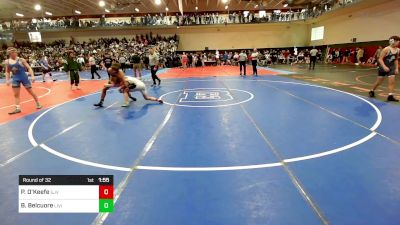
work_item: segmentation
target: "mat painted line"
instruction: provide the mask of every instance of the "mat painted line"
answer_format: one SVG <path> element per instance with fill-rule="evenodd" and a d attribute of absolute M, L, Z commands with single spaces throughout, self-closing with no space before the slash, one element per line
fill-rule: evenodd
<path fill-rule="evenodd" d="M 316 203 L 311 197 L 311 195 L 307 193 L 304 187 L 301 183 L 300 181 L 289 167 L 287 163 L 285 163 L 284 159 L 279 151 L 273 144 L 271 141 L 257 123 L 253 117 L 247 110 L 244 106 L 243 104 L 240 106 L 242 110 L 246 116 L 253 125 L 256 130 L 264 141 L 266 145 L 270 148 L 272 152 L 282 165 L 282 166 L 288 175 L 292 182 L 296 188 L 300 192 L 302 196 L 305 200 L 311 207 L 320 220 L 324 225 L 329 225 L 329 222 Z M 229 91 L 230 89 L 222 80 L 221 82 Z M 232 92 L 230 91 L 232 96 L 234 96 Z"/>
<path fill-rule="evenodd" d="M 284 165 L 281 163 L 270 163 L 268 164 L 248 165 L 244 166 L 240 166 L 220 167 L 167 167 L 147 166 L 138 166 L 137 169 L 144 170 L 166 171 L 172 171 L 191 172 L 201 172 L 222 171 L 228 171 L 241 170 L 245 170 L 258 169 L 276 167 Z"/>
<path fill-rule="evenodd" d="M 151 170 L 174 171 L 222 171 L 230 170 L 253 169 L 267 168 L 271 167 L 282 166 L 279 162 L 277 163 L 260 164 L 252 165 L 234 166 L 212 167 L 173 167 L 151 166 L 139 166 L 135 169 Z M 367 128 L 373 133 L 378 134 L 375 130 L 377 129 L 382 121 L 382 117 L 381 113 L 377 107 L 369 101 L 362 98 L 356 95 L 335 89 L 331 88 L 304 83 L 290 82 L 282 81 L 260 80 L 247 80 L 247 81 L 281 83 L 309 86 L 330 90 L 349 95 L 357 98 L 369 104 L 376 111 L 377 115 L 377 119 L 375 123 L 371 128 Z M 96 166 L 101 168 L 112 169 L 123 171 L 130 171 L 132 168 L 115 166 L 97 163 L 76 158 L 58 152 L 58 156 L 62 157 L 65 156 L 65 159 L 71 160 L 85 165 L 89 165 Z M 319 153 L 312 155 L 304 156 L 293 158 L 293 161 L 300 161 L 306 157 L 310 157 L 312 159 L 333 154 L 350 149 L 356 146 L 352 143 L 345 146 L 329 150 Z M 364 138 L 354 142 L 360 145 L 374 137 L 375 136 L 369 135 Z M 333 113 L 334 115 L 346 120 L 352 121 L 340 115 L 335 113 L 328 110 L 328 112 Z M 58 151 L 50 148 L 50 147 L 43 145 L 48 149 L 50 153 Z M 325 110 L 327 110 L 316 104 L 313 103 L 313 104 Z M 44 112 L 43 114 L 47 113 L 51 110 Z M 207 81 L 216 81 L 214 79 Z M 288 159 L 283 160 L 292 160 L 292 158 Z M 321 154 L 325 152 L 325 154 Z"/>
<path fill-rule="evenodd" d="M 2 163 L 2 166 L 5 166 L 11 163 L 25 155 L 30 152 L 36 148 L 38 147 L 36 146 L 35 146 L 13 157 Z M 80 125 L 83 122 L 79 122 L 65 129 L 59 133 L 45 140 L 44 142 L 52 140 L 57 137 Z"/>
<path fill-rule="evenodd" d="M 383 119 L 382 114 L 378 108 L 372 103 L 362 97 L 346 92 L 339 90 L 326 87 L 308 84 L 302 84 L 304 85 L 313 86 L 322 88 L 329 89 L 346 94 L 351 95 L 367 103 L 371 106 L 373 107 L 377 114 L 377 120 L 374 125 L 370 128 L 367 127 L 355 121 L 341 115 L 323 107 L 313 102 L 293 94 L 288 91 L 272 86 L 268 85 L 269 86 L 296 98 L 297 98 L 307 103 L 323 110 L 337 117 L 348 121 L 361 128 L 371 131 L 372 133 L 364 138 L 360 140 L 360 141 L 364 139 L 364 142 L 368 141 L 367 137 L 370 137 L 370 139 L 376 135 L 378 135 L 397 145 L 400 145 L 400 142 L 389 137 L 377 131 L 376 131 L 382 122 Z M 291 82 L 281 82 L 284 83 L 293 83 Z M 269 81 L 272 82 L 278 82 L 276 81 Z"/>
<path fill-rule="evenodd" d="M 43 87 L 33 87 L 35 88 L 39 88 L 47 90 L 48 91 L 44 94 L 40 96 L 38 96 L 38 98 L 42 98 L 50 94 L 51 94 L 51 89 Z M 2 109 L 8 108 L 16 106 L 14 104 L 12 105 L 0 107 L 0 111 Z M 19 103 L 22 104 L 27 103 L 33 101 L 34 101 L 33 97 L 32 99 L 21 102 Z"/>
<path fill-rule="evenodd" d="M 50 108 L 37 117 L 31 124 L 29 127 L 28 132 L 28 138 L 30 142 L 34 148 L 38 146 L 39 146 L 46 151 L 52 154 L 65 159 L 82 164 L 95 167 L 113 170 L 126 171 L 130 171 L 130 168 L 115 166 L 90 162 L 73 157 L 56 151 L 52 149 L 43 143 L 42 144 L 38 144 L 34 138 L 33 135 L 33 129 L 36 124 L 42 116 L 43 117 L 47 113 L 53 109 L 60 106 L 76 100 L 85 97 L 89 96 L 100 93 L 96 92 L 91 94 L 83 96 L 57 105 Z M 82 121 L 78 123 L 82 123 L 84 121 Z M 116 104 L 117 102 L 113 103 Z M 106 109 L 109 108 L 108 106 Z"/>
<path fill-rule="evenodd" d="M 287 75 L 296 74 L 296 72 L 293 72 L 285 70 L 277 69 L 269 67 L 267 67 L 257 66 L 257 70 L 258 69 L 266 70 L 269 71 L 267 70 L 280 73 L 282 73 L 277 75 Z"/>
<path fill-rule="evenodd" d="M 174 110 L 176 107 L 175 106 L 171 106 L 168 112 L 163 121 L 159 126 L 152 136 L 148 141 L 144 147 L 140 156 L 135 161 L 129 170 L 130 170 L 119 184 L 116 190 L 115 189 L 114 200 L 114 204 L 116 204 L 123 191 L 125 190 L 135 171 L 136 171 L 138 166 L 145 157 L 150 150 L 161 132 L 161 131 L 166 125 L 170 119 Z M 102 225 L 105 221 L 109 215 L 109 213 L 99 213 L 92 223 L 92 225 Z M 177 99 L 176 102 L 179 100 L 182 94 L 180 94 Z"/>

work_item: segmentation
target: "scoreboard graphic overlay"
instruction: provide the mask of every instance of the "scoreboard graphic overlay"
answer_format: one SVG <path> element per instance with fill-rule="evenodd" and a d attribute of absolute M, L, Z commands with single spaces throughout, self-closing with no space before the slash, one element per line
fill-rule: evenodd
<path fill-rule="evenodd" d="M 113 212 L 114 206 L 114 200 L 113 175 L 28 175 L 19 175 L 19 213 L 88 213 Z"/>

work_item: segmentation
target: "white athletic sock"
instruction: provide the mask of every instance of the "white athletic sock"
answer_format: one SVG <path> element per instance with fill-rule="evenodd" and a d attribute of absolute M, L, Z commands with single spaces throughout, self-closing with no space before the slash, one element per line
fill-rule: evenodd
<path fill-rule="evenodd" d="M 20 105 L 15 105 L 16 109 L 19 110 L 20 110 Z"/>
<path fill-rule="evenodd" d="M 389 96 L 393 95 L 393 93 L 389 93 Z"/>

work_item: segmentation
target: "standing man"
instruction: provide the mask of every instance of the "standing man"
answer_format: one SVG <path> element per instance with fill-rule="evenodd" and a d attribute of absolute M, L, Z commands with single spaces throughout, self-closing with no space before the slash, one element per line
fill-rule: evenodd
<path fill-rule="evenodd" d="M 258 56 L 259 56 L 258 50 L 255 48 L 254 47 L 252 54 L 251 53 L 251 58 L 253 70 L 253 76 L 258 76 L 257 71 Z"/>
<path fill-rule="evenodd" d="M 398 75 L 399 69 L 398 71 L 398 66 L 399 48 L 398 48 L 400 41 L 400 36 L 392 36 L 389 40 L 390 45 L 383 49 L 379 57 L 378 63 L 379 65 L 378 73 L 378 77 L 373 87 L 369 93 L 369 97 L 375 97 L 375 91 L 383 82 L 386 75 L 389 79 L 389 91 L 387 101 L 400 102 L 393 95 L 395 87 L 395 76 Z"/>
<path fill-rule="evenodd" d="M 374 55 L 375 63 L 376 61 L 375 65 L 379 65 L 379 58 L 381 54 L 382 50 L 382 46 L 379 46 Z"/>
<path fill-rule="evenodd" d="M 72 50 L 69 54 L 69 56 L 65 65 L 64 66 L 64 70 L 69 73 L 71 86 L 71 90 L 73 90 L 73 86 L 75 85 L 76 89 L 79 90 L 81 90 L 80 89 L 79 85 L 80 81 L 79 71 L 81 71 L 81 64 L 77 62 L 75 53 Z"/>
<path fill-rule="evenodd" d="M 54 83 L 57 80 L 52 77 L 51 68 L 48 63 L 48 59 L 47 61 L 46 56 L 43 56 L 41 60 L 39 60 L 39 64 L 42 68 L 42 78 L 44 83 L 45 81 L 45 75 L 48 74 L 52 79 Z"/>
<path fill-rule="evenodd" d="M 360 65 L 362 62 L 363 56 L 364 58 L 364 52 L 363 48 L 359 48 L 357 52 L 357 61 L 356 65 Z"/>
<path fill-rule="evenodd" d="M 140 56 L 139 56 L 136 51 L 133 55 L 132 54 L 131 60 L 133 67 L 133 73 L 134 77 L 138 77 L 138 79 L 141 79 L 141 76 L 142 64 Z"/>
<path fill-rule="evenodd" d="M 17 53 L 17 49 L 12 47 L 7 48 L 7 54 L 9 55 L 9 59 L 5 63 L 6 69 L 5 67 L 6 83 L 8 87 L 12 82 L 12 88 L 14 93 L 15 103 L 15 111 L 8 113 L 11 115 L 16 114 L 21 112 L 20 105 L 20 88 L 21 82 L 28 93 L 32 96 L 36 103 L 36 108 L 38 109 L 42 108 L 41 104 L 40 104 L 36 95 L 32 90 L 32 85 L 25 71 L 28 70 L 33 83 L 35 79 L 34 73 L 32 69 L 26 61 L 25 59 L 18 57 Z M 10 81 L 12 73 L 12 79 L 10 83 Z"/>
<path fill-rule="evenodd" d="M 313 48 L 309 53 L 310 53 L 310 59 L 309 70 L 311 70 L 311 67 L 314 71 L 315 67 L 315 63 L 316 65 L 318 51 L 315 47 L 314 45 Z"/>
<path fill-rule="evenodd" d="M 96 61 L 93 55 L 89 55 L 89 63 L 91 70 L 91 75 L 92 75 L 91 79 L 94 79 L 94 74 L 96 74 L 99 80 L 100 78 L 101 80 L 101 76 L 97 73 Z"/>
<path fill-rule="evenodd" d="M 187 64 L 188 58 L 185 52 L 184 51 L 181 57 L 182 68 L 185 70 L 187 68 Z"/>
<path fill-rule="evenodd" d="M 77 62 L 82 66 L 80 67 L 84 67 L 85 65 L 85 60 L 82 54 L 78 56 L 80 57 L 77 58 Z"/>
<path fill-rule="evenodd" d="M 240 72 L 240 76 L 242 76 L 242 69 L 243 67 L 244 75 L 245 77 L 246 75 L 246 63 L 248 58 L 247 57 L 247 53 L 246 55 L 245 50 L 241 50 L 243 51 L 239 54 L 239 58 Z"/>
<path fill-rule="evenodd" d="M 121 66 L 121 68 L 123 71 L 124 72 L 125 72 L 126 66 L 126 59 L 124 55 L 122 53 L 118 60 Z"/>
<path fill-rule="evenodd" d="M 156 74 L 158 70 L 159 62 L 159 58 L 158 54 L 153 50 L 155 49 L 150 49 L 149 52 L 149 64 L 153 81 L 153 83 L 152 87 L 156 85 L 156 80 L 158 80 L 158 86 L 160 86 L 161 81 L 157 75 Z"/>
<path fill-rule="evenodd" d="M 105 67 L 108 74 L 109 80 L 110 78 L 110 74 L 108 73 L 109 69 L 111 66 L 113 62 L 113 61 L 109 53 L 106 53 L 103 59 L 103 66 Z"/>

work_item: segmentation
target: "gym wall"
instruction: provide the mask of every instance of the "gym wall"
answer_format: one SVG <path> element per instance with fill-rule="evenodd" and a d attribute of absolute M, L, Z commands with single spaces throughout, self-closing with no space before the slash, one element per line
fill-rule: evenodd
<path fill-rule="evenodd" d="M 50 31 L 42 32 L 42 38 L 44 42 L 50 42 L 56 40 L 65 39 L 68 43 L 73 36 L 76 41 L 87 41 L 90 39 L 96 39 L 102 37 L 115 37 L 120 38 L 125 37 L 130 38 L 137 34 L 146 34 L 151 31 L 154 35 L 159 34 L 163 36 L 169 36 L 177 34 L 180 39 L 178 50 L 182 51 L 203 50 L 207 47 L 210 49 L 223 49 L 260 48 L 281 47 L 306 46 L 308 43 L 308 25 L 303 22 L 297 22 L 295 23 L 248 24 L 246 25 L 240 24 L 226 25 L 219 25 L 209 26 L 209 25 L 174 28 L 164 28 L 142 29 L 134 28 L 130 29 L 106 28 L 78 30 L 76 31 L 71 30 L 59 31 Z M 14 33 L 14 37 L 19 41 L 28 41 L 28 36 L 26 32 Z"/>
<path fill-rule="evenodd" d="M 355 6 L 347 10 L 343 10 L 343 12 L 333 12 L 319 18 L 319 21 L 315 22 L 309 26 L 310 32 L 312 27 L 324 26 L 325 28 L 324 40 L 316 41 L 310 41 L 310 45 L 327 45 L 347 43 L 353 42 L 351 39 L 356 38 L 356 42 L 368 42 L 373 41 L 388 40 L 391 35 L 400 35 L 400 32 L 398 26 L 400 19 L 399 9 L 400 9 L 400 0 L 374 0 L 376 4 L 363 8 L 361 4 L 359 8 Z"/>
<path fill-rule="evenodd" d="M 72 37 L 81 42 L 102 37 L 115 37 L 120 38 L 125 37 L 129 38 L 137 34 L 145 34 L 151 31 L 154 35 L 159 34 L 163 36 L 179 35 L 180 41 L 178 51 L 188 51 L 203 50 L 207 47 L 212 50 L 219 49 L 223 50 L 248 48 L 273 48 L 300 47 L 318 45 L 316 46 L 349 43 L 356 37 L 357 42 L 365 42 L 386 40 L 392 35 L 400 35 L 397 27 L 400 16 L 397 9 L 400 9 L 400 0 L 363 0 L 362 2 L 352 6 L 326 13 L 320 17 L 306 22 L 302 21 L 276 23 L 258 24 L 207 25 L 175 28 L 177 27 L 167 27 L 162 28 L 158 27 L 134 28 L 129 29 L 123 28 L 100 28 L 96 29 L 48 31 L 42 32 L 42 39 L 46 42 L 63 39 L 69 42 Z M 324 39 L 319 41 L 311 41 L 311 28 L 325 25 L 325 30 Z M 15 32 L 14 37 L 19 41 L 28 41 L 28 36 L 26 32 Z"/>

